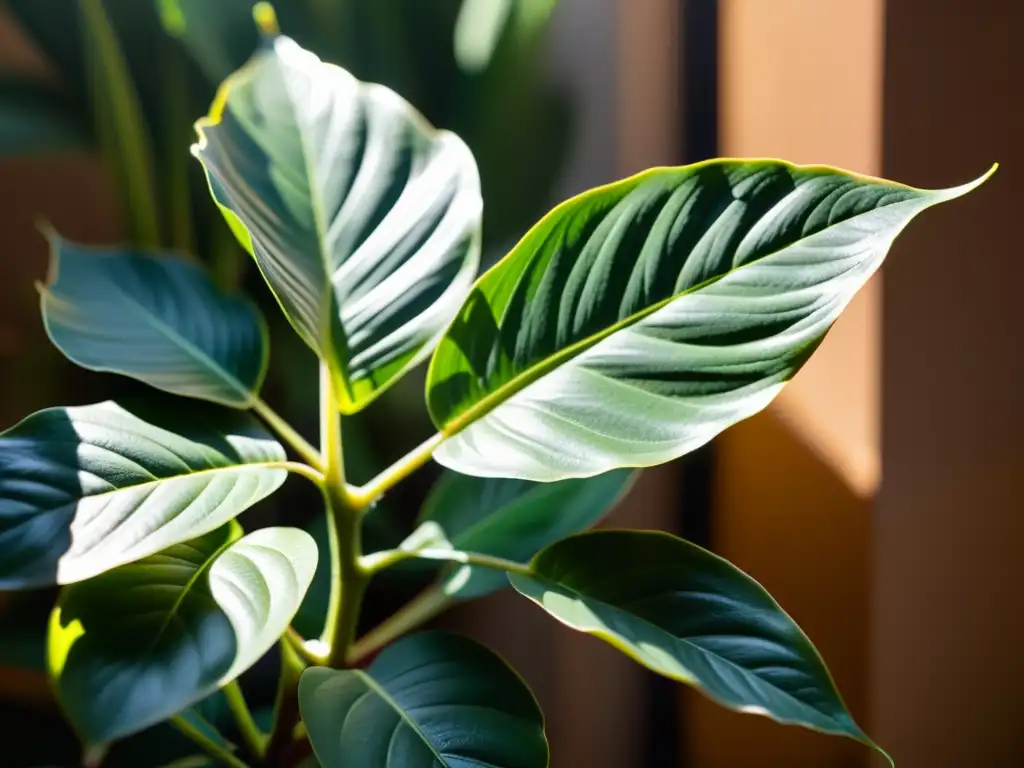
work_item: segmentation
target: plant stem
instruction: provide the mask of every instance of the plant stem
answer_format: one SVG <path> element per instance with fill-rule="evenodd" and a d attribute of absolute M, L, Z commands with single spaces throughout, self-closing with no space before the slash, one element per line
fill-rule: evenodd
<path fill-rule="evenodd" d="M 293 733 L 300 716 L 298 697 L 298 683 L 306 664 L 289 643 L 283 642 L 280 644 L 281 662 L 281 669 L 275 706 L 274 725 L 266 747 L 264 762 L 268 765 L 290 764 L 287 757 L 292 747 Z"/>
<path fill-rule="evenodd" d="M 285 420 L 278 414 L 265 402 L 257 396 L 252 403 L 252 409 L 287 443 L 308 463 L 316 470 L 324 472 L 324 465 L 320 453 Z"/>
<path fill-rule="evenodd" d="M 243 695 L 240 685 L 236 680 L 226 685 L 222 690 L 229 708 L 236 721 L 244 743 L 252 755 L 257 758 L 261 758 L 266 747 L 267 737 L 261 731 L 255 722 Z"/>
<path fill-rule="evenodd" d="M 361 566 L 361 516 L 367 505 L 350 495 L 345 479 L 341 424 L 332 375 L 326 366 L 321 366 L 321 440 L 325 466 L 325 493 L 332 568 L 331 593 L 322 641 L 328 649 L 327 666 L 338 667 L 343 665 L 349 647 L 354 640 L 363 599 L 369 576 Z"/>
<path fill-rule="evenodd" d="M 533 575 L 529 565 L 499 557 L 479 553 L 439 548 L 425 548 L 417 550 L 396 549 L 377 552 L 362 558 L 361 564 L 364 572 L 371 575 L 388 568 L 407 559 L 415 558 L 478 566 L 526 575 Z"/>
<path fill-rule="evenodd" d="M 436 617 L 446 610 L 454 601 L 445 593 L 440 585 L 433 585 L 425 590 L 391 616 L 353 644 L 349 652 L 346 660 L 349 665 L 355 664 L 412 630 Z"/>
<path fill-rule="evenodd" d="M 246 764 L 227 750 L 178 715 L 170 719 L 170 724 L 200 747 L 209 755 L 215 759 L 232 768 L 249 768 Z"/>
<path fill-rule="evenodd" d="M 441 433 L 437 433 L 364 485 L 349 490 L 349 495 L 358 508 L 365 508 L 381 497 L 391 488 L 423 466 L 431 459 L 434 452 L 447 437 Z"/>

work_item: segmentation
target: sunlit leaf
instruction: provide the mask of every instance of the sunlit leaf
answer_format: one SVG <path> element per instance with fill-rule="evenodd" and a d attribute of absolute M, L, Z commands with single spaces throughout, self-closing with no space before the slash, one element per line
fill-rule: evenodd
<path fill-rule="evenodd" d="M 464 298 L 478 263 L 481 204 L 477 168 L 466 145 L 451 133 L 434 131 L 404 100 L 384 87 L 360 83 L 344 70 L 323 62 L 286 37 L 276 37 L 224 85 L 207 118 L 199 122 L 200 143 L 193 149 L 207 171 L 212 193 L 240 240 L 249 249 L 296 331 L 331 368 L 343 413 L 360 410 L 405 371 L 426 356 Z"/>
<path fill-rule="evenodd" d="M 238 540 L 241 531 L 235 523 L 66 589 L 52 617 L 49 642 L 49 665 L 62 706 L 86 744 L 99 745 L 132 734 L 173 715 L 230 682 L 261 658 L 285 631 L 311 579 L 317 559 L 316 546 L 306 532 L 290 528 L 265 528 Z"/>
<path fill-rule="evenodd" d="M 823 167 L 799 167 L 776 161 L 718 160 L 675 169 L 658 169 L 585 193 L 557 207 L 478 282 L 434 354 L 427 380 L 428 405 L 435 423 L 448 437 L 433 457 L 460 473 L 546 481 L 597 474 L 616 467 L 656 465 L 696 449 L 726 428 L 764 408 L 802 366 L 850 300 L 882 262 L 894 238 L 912 218 L 928 207 L 964 195 L 984 180 L 944 191 L 926 191 Z"/>
<path fill-rule="evenodd" d="M 252 418 L 240 412 L 194 403 L 169 402 L 155 397 L 149 405 L 128 407 L 112 402 L 80 407 L 46 409 L 30 416 L 0 436 L 0 590 L 74 583 L 212 531 L 277 489 L 286 478 L 284 449 Z"/>

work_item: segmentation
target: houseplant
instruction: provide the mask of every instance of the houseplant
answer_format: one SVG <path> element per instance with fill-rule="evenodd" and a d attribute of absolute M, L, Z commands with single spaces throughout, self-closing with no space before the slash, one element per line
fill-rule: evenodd
<path fill-rule="evenodd" d="M 136 401 L 49 409 L 30 416 L 0 436 L 0 589 L 63 586 L 49 626 L 48 666 L 58 698 L 95 764 L 110 743 L 168 718 L 214 760 L 226 765 L 545 766 L 549 760 L 542 715 L 524 683 L 493 652 L 466 638 L 417 629 L 443 608 L 507 584 L 564 625 L 607 641 L 656 673 L 690 684 L 725 706 L 874 744 L 852 720 L 811 641 L 757 583 L 726 561 L 683 540 L 652 531 L 587 531 L 629 484 L 632 469 L 672 461 L 765 407 L 808 358 L 851 298 L 880 265 L 894 237 L 922 210 L 965 194 L 983 181 L 932 192 L 825 167 L 801 167 L 774 160 L 721 160 L 651 171 L 579 195 L 548 212 L 501 260 L 477 279 L 483 199 L 473 154 L 455 134 L 434 129 L 394 91 L 358 80 L 279 34 L 272 10 L 261 4 L 256 15 L 266 40 L 251 61 L 224 82 L 193 147 L 228 226 L 255 261 L 294 331 L 320 359 L 321 444 L 316 448 L 259 396 L 269 356 L 264 320 L 247 300 L 214 284 L 193 261 L 148 249 L 87 249 L 48 231 L 54 256 L 50 278 L 40 289 L 44 322 L 55 345 L 79 366 L 131 376 L 165 393 Z M 363 485 L 346 480 L 340 416 L 358 413 L 418 364 L 427 361 L 426 405 L 437 434 Z M 361 521 L 373 504 L 432 459 L 449 468 L 421 512 L 420 525 L 396 548 L 363 551 Z M 277 526 L 244 533 L 234 518 L 281 486 L 290 474 L 313 483 L 322 493 L 330 537 L 325 552 L 301 529 Z M 443 563 L 436 585 L 361 638 L 356 630 L 369 580 L 410 559 Z M 236 679 L 276 645 L 283 661 L 272 727 L 263 731 L 248 709 Z M 331 593 L 321 638 L 304 638 L 290 626 L 320 556 L 331 562 Z M 232 745 L 192 708 L 222 690 L 243 738 Z"/>

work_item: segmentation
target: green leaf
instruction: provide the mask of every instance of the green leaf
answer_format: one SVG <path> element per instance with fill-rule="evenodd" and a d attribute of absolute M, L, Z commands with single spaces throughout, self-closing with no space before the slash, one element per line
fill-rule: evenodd
<path fill-rule="evenodd" d="M 435 352 L 428 375 L 427 398 L 433 421 L 449 437 L 434 454 L 435 460 L 465 474 L 547 480 L 593 475 L 619 466 L 648 466 L 671 460 L 702 445 L 724 429 L 764 408 L 806 361 L 851 298 L 880 265 L 894 237 L 921 210 L 965 194 L 983 181 L 944 191 L 925 191 L 823 167 L 799 167 L 776 161 L 717 160 L 675 169 L 657 169 L 573 198 L 547 215 L 506 257 L 480 279 Z"/>
<path fill-rule="evenodd" d="M 478 263 L 481 205 L 478 174 L 470 151 L 453 133 L 435 131 L 406 102 L 387 88 L 359 83 L 347 71 L 321 61 L 286 37 L 276 37 L 225 84 L 208 117 L 197 124 L 200 140 L 193 150 L 207 171 L 212 193 L 240 240 L 252 254 L 296 331 L 331 368 L 343 413 L 357 412 L 427 354 L 464 299 Z"/>
<path fill-rule="evenodd" d="M 45 84 L 31 79 L 7 75 L 0 78 L 0 156 L 89 150 L 92 138 L 82 115 L 65 95 Z"/>
<path fill-rule="evenodd" d="M 477 73 L 487 68 L 490 64 L 500 40 L 510 27 L 518 42 L 529 42 L 545 24 L 557 5 L 557 0 L 462 0 L 454 32 L 454 55 L 461 69 L 471 73 Z"/>
<path fill-rule="evenodd" d="M 210 81 L 218 84 L 244 63 L 258 46 L 259 36 L 252 23 L 254 0 L 218 0 L 212 3 L 207 0 L 154 0 L 164 27 L 168 33 L 179 39 Z"/>
<path fill-rule="evenodd" d="M 560 539 L 592 527 L 613 508 L 626 492 L 636 473 L 624 470 L 616 470 L 596 477 L 541 484 L 515 479 L 473 477 L 450 472 L 442 476 L 425 501 L 419 521 L 436 523 L 444 532 L 446 540 L 457 550 L 484 554 L 516 561 L 528 560 L 544 547 Z M 489 569 L 463 565 L 445 579 L 445 593 L 461 599 L 479 597 L 507 586 L 505 574 Z"/>
<path fill-rule="evenodd" d="M 249 408 L 258 394 L 268 363 L 268 341 L 265 323 L 254 305 L 245 298 L 220 293 L 197 265 L 169 254 L 152 255 L 133 251 L 86 248 L 50 234 L 52 258 L 49 285 L 40 288 L 44 324 L 53 343 L 72 361 L 88 369 L 124 374 L 171 393 L 212 401 L 239 408 Z"/>
<path fill-rule="evenodd" d="M 286 478 L 284 449 L 250 416 L 231 410 L 161 398 L 130 408 L 113 402 L 80 407 L 47 409 L 32 415 L 0 435 L 0 590 L 74 583 L 214 530 L 277 489 Z"/>
<path fill-rule="evenodd" d="M 603 639 L 654 672 L 693 686 L 726 707 L 829 733 L 851 737 L 875 747 L 850 717 L 820 656 L 804 633 L 759 584 L 725 560 L 690 543 L 659 532 L 603 531 L 583 534 L 558 542 L 538 554 L 531 563 L 533 577 L 510 572 L 511 585 L 568 627 Z"/>
<path fill-rule="evenodd" d="M 101 0 L 80 0 L 85 46 L 86 67 L 95 114 L 97 135 L 105 162 L 114 173 L 119 185 L 133 244 L 143 248 L 157 248 L 161 244 L 159 214 L 153 172 L 154 166 L 148 131 L 128 65 Z"/>
<path fill-rule="evenodd" d="M 132 734 L 169 717 L 229 683 L 261 658 L 285 631 L 309 583 L 317 558 L 316 547 L 309 535 L 295 528 L 262 529 L 239 540 L 240 529 L 234 522 L 208 534 L 66 589 L 52 617 L 49 644 L 49 664 L 58 696 L 74 727 L 88 745 L 99 745 Z"/>
<path fill-rule="evenodd" d="M 405 638 L 386 648 L 367 670 L 306 669 L 299 682 L 299 704 L 315 755 L 324 766 L 354 765 L 363 768 L 387 768 L 393 766 L 423 766 L 511 768 L 543 768 L 548 765 L 548 748 L 539 707 L 523 681 L 495 653 L 467 638 L 430 631 Z"/>

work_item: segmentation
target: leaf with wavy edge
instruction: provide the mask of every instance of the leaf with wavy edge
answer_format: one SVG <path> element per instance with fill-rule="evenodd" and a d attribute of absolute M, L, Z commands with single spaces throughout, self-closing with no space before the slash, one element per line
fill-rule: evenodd
<path fill-rule="evenodd" d="M 74 583 L 216 529 L 277 489 L 286 479 L 284 450 L 250 415 L 199 403 L 184 404 L 160 397 L 130 410 L 114 401 L 74 408 L 52 408 L 31 415 L 0 436 L 0 590 Z"/>
<path fill-rule="evenodd" d="M 305 670 L 299 685 L 300 707 L 314 753 L 324 766 L 357 765 L 361 768 L 410 768 L 414 766 L 434 766 L 450 768 L 545 768 L 548 764 L 548 747 L 543 728 L 543 715 L 526 685 L 495 653 L 465 637 L 430 631 L 405 638 L 386 648 L 367 670 L 333 670 L 315 667 Z"/>
<path fill-rule="evenodd" d="M 74 244 L 50 232 L 51 260 L 49 284 L 39 287 L 44 324 L 51 341 L 73 362 L 88 369 L 127 375 L 167 392 L 248 409 L 257 397 L 267 369 L 269 346 L 265 322 L 254 305 L 245 298 L 220 292 L 197 265 L 172 254 L 148 254 L 135 251 L 90 248 Z"/>
<path fill-rule="evenodd" d="M 135 733 L 175 714 L 227 684 L 259 660 L 284 633 L 311 580 L 317 560 L 316 546 L 309 534 L 293 528 L 266 528 L 239 539 L 241 529 L 235 523 L 66 589 L 51 617 L 48 664 L 63 708 L 87 745 L 98 745 Z"/>
<path fill-rule="evenodd" d="M 436 131 L 397 94 L 381 86 L 361 83 L 343 69 L 323 62 L 290 39 L 280 36 L 269 39 L 249 63 L 225 82 L 208 116 L 197 124 L 200 140 L 193 150 L 205 167 L 213 196 L 241 242 L 249 249 L 295 330 L 331 369 L 343 413 L 357 412 L 412 366 L 424 359 L 466 295 L 479 261 L 481 203 L 478 174 L 470 151 L 454 133 Z"/>
<path fill-rule="evenodd" d="M 620 466 L 654 466 L 696 449 L 724 429 L 764 408 L 804 363 L 852 297 L 881 264 L 893 239 L 914 216 L 930 206 L 964 195 L 987 178 L 950 190 L 927 191 L 818 166 L 798 167 L 778 161 L 717 160 L 674 169 L 657 169 L 580 195 L 555 208 L 496 266 L 481 277 L 432 357 L 427 384 L 428 405 L 434 422 L 448 438 L 434 453 L 434 459 L 462 473 L 546 481 L 592 475 Z"/>
<path fill-rule="evenodd" d="M 692 685 L 723 706 L 832 734 L 850 737 L 878 749 L 851 718 L 821 657 L 803 632 L 758 583 L 723 559 L 688 542 L 662 533 L 631 531 L 597 531 L 565 539 L 540 552 L 529 565 L 533 575 L 508 573 L 513 587 L 565 625 L 604 640 L 658 674 Z"/>

